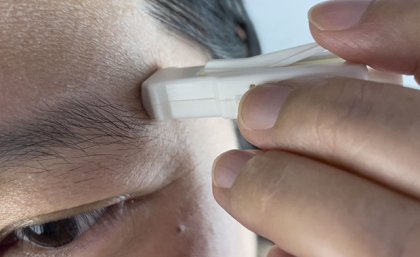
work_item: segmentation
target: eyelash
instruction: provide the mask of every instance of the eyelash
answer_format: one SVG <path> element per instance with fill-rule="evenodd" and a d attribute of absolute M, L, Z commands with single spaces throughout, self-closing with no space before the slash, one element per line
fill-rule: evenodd
<path fill-rule="evenodd" d="M 4 241 L 6 242 L 0 242 L 0 256 L 5 252 L 17 245 L 22 246 L 29 246 L 29 250 L 33 248 L 49 250 L 55 250 L 70 245 L 94 227 L 100 223 L 105 224 L 112 221 L 117 218 L 117 212 L 116 207 L 119 211 L 123 205 L 122 203 L 116 205 L 81 214 L 71 217 L 53 222 L 29 226 L 13 231 Z M 38 243 L 35 242 L 36 233 L 40 234 L 44 233 L 48 233 L 47 228 L 48 225 L 52 226 L 57 225 L 60 230 L 56 233 L 60 236 L 60 232 L 71 233 L 73 237 L 66 241 L 62 240 L 59 244 L 52 246 L 46 244 L 42 245 L 38 239 Z M 73 226 L 72 228 L 64 227 L 66 222 Z M 27 232 L 33 232 L 32 236 Z"/>

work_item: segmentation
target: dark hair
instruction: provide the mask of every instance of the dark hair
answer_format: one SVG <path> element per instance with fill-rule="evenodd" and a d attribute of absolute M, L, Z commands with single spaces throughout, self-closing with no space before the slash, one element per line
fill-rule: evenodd
<path fill-rule="evenodd" d="M 255 30 L 243 4 L 242 0 L 148 0 L 148 8 L 151 15 L 160 21 L 167 27 L 174 31 L 195 41 L 209 50 L 214 58 L 233 58 L 246 57 L 260 54 L 260 45 Z M 246 35 L 241 35 L 243 31 Z"/>

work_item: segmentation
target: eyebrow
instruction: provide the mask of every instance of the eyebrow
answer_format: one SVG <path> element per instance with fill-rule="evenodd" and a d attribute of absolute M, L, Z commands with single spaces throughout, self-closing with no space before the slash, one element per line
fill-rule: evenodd
<path fill-rule="evenodd" d="M 121 104 L 84 92 L 83 99 L 61 99 L 60 104 L 56 106 L 47 105 L 43 108 L 34 108 L 33 113 L 35 118 L 12 123 L 7 129 L 0 130 L 0 168 L 15 167 L 15 162 L 36 161 L 53 158 L 61 159 L 66 161 L 66 157 L 62 154 L 62 150 L 75 150 L 85 154 L 90 148 L 117 144 L 126 147 L 137 147 L 141 144 L 151 140 L 148 136 L 153 122 L 146 117 L 138 99 L 138 106 L 129 107 L 125 104 Z"/>

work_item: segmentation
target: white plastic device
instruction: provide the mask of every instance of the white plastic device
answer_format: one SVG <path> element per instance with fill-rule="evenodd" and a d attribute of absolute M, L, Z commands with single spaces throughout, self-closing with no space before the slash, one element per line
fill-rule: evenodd
<path fill-rule="evenodd" d="M 211 61 L 204 67 L 178 68 L 170 68 L 159 70 L 142 84 L 142 97 L 143 105 L 149 115 L 156 120 L 161 121 L 177 119 L 216 117 L 222 117 L 232 119 L 237 119 L 239 104 L 243 96 L 252 86 L 304 76 L 318 75 L 351 77 L 363 79 L 367 79 L 367 67 L 363 65 L 348 63 L 325 50 L 316 44 L 310 44 L 278 52 L 249 58 L 228 60 L 217 60 Z"/>

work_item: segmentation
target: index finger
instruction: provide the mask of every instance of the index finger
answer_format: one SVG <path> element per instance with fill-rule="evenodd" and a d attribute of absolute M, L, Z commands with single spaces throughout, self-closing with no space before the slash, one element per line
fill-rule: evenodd
<path fill-rule="evenodd" d="M 256 87 L 247 94 L 241 104 L 239 123 L 240 130 L 246 139 L 261 149 L 278 149 L 301 154 L 316 159 L 359 173 L 374 180 L 410 194 L 420 198 L 420 157 L 420 138 L 417 133 L 420 129 L 420 92 L 379 83 L 343 78 L 331 78 L 329 79 L 295 80 L 283 82 L 278 84 Z"/>

